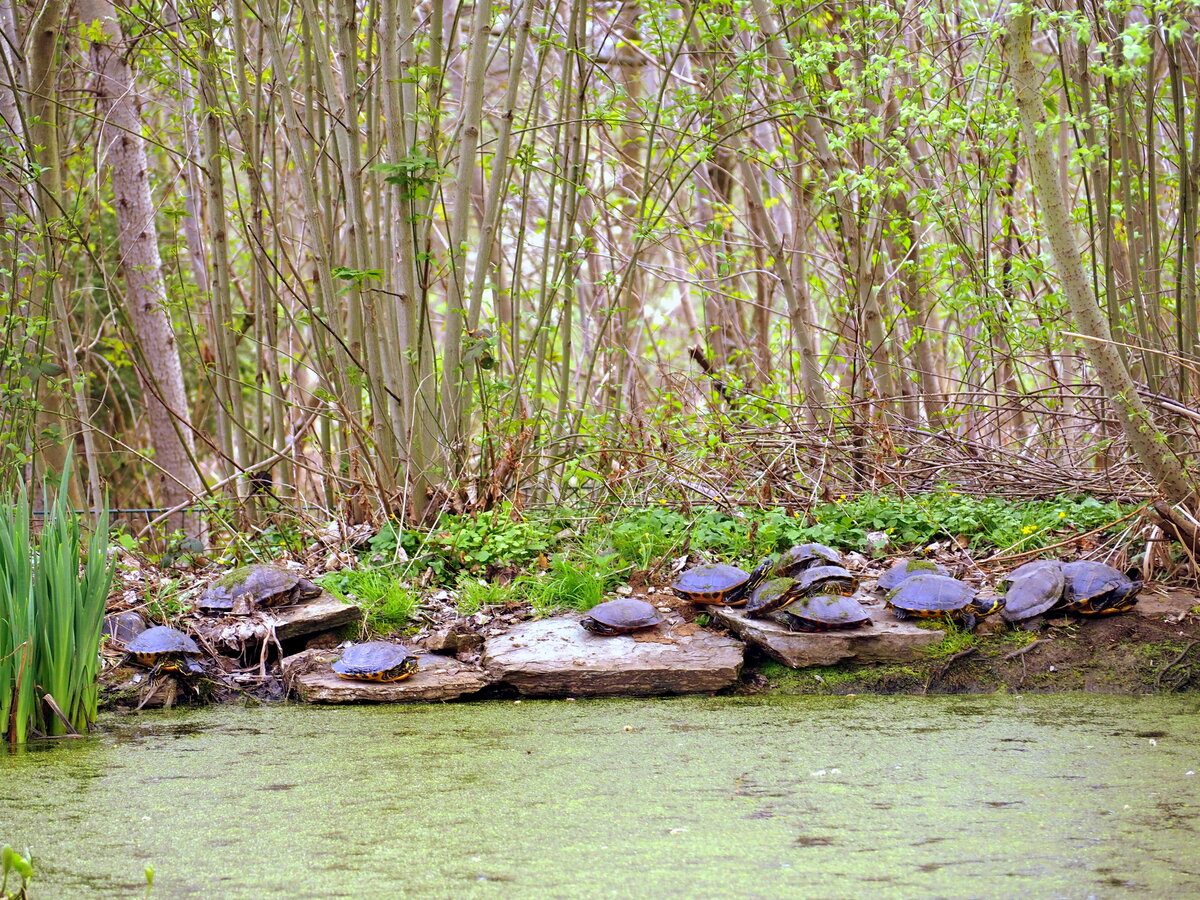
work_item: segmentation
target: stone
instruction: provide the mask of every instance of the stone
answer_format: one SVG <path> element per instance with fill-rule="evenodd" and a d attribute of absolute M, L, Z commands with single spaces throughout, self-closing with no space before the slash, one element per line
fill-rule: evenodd
<path fill-rule="evenodd" d="M 420 669 L 406 680 L 385 683 L 345 679 L 335 674 L 329 666 L 342 655 L 340 650 L 307 650 L 284 659 L 282 665 L 284 681 L 300 699 L 312 703 L 396 703 L 450 700 L 479 692 L 491 682 L 482 669 L 448 657 L 429 654 L 418 654 Z"/>
<path fill-rule="evenodd" d="M 481 635 L 452 626 L 434 630 L 423 641 L 425 647 L 429 652 L 451 655 L 477 649 L 481 646 L 483 639 Z"/>
<path fill-rule="evenodd" d="M 512 685 L 524 695 L 577 697 L 611 695 L 638 696 L 715 691 L 737 682 L 743 660 L 744 644 L 726 635 L 665 625 L 632 635 L 600 636 L 585 631 L 577 618 L 564 616 L 524 623 L 485 641 L 481 662 L 494 679 Z"/>
<path fill-rule="evenodd" d="M 921 628 L 910 622 L 898 621 L 884 606 L 866 606 L 873 623 L 871 627 L 811 633 L 793 632 L 771 619 L 753 619 L 737 608 L 713 606 L 708 609 L 714 621 L 728 628 L 742 639 L 754 644 L 780 663 L 795 668 L 833 665 L 843 661 L 862 663 L 900 663 L 921 659 L 925 648 L 945 638 L 945 631 Z"/>
<path fill-rule="evenodd" d="M 275 631 L 277 639 L 282 641 L 318 632 L 339 629 L 347 625 L 360 622 L 363 618 L 363 611 L 357 605 L 344 603 L 323 590 L 316 598 L 294 606 L 266 609 L 275 620 Z"/>

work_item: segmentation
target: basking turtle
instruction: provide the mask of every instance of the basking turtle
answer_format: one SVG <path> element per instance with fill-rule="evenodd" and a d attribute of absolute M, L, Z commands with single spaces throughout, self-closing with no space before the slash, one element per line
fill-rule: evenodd
<path fill-rule="evenodd" d="M 737 606 L 745 603 L 750 594 L 762 581 L 771 567 L 773 560 L 765 559 L 750 574 L 738 567 L 724 564 L 699 565 L 683 572 L 672 585 L 673 591 L 682 599 L 695 604 Z"/>
<path fill-rule="evenodd" d="M 774 571 L 775 576 L 796 577 L 799 573 L 816 566 L 842 566 L 842 559 L 839 553 L 826 545 L 815 543 L 807 543 L 794 546 L 782 554 L 775 566 Z"/>
<path fill-rule="evenodd" d="M 1062 601 L 1065 584 L 1063 566 L 1060 561 L 1043 559 L 1029 562 L 1020 566 L 999 582 L 1000 588 L 1005 594 L 1005 608 L 1000 612 L 1005 621 L 1015 623 L 1033 620 L 1049 611 Z"/>
<path fill-rule="evenodd" d="M 594 634 L 608 636 L 617 635 L 652 628 L 660 624 L 661 619 L 653 605 L 645 601 L 632 598 L 620 598 L 604 602 L 592 608 L 580 623 L 586 630 Z"/>
<path fill-rule="evenodd" d="M 320 595 L 321 589 L 295 571 L 268 564 L 255 564 L 233 570 L 215 581 L 198 601 L 198 607 L 205 612 L 244 614 L 260 607 L 294 605 Z"/>
<path fill-rule="evenodd" d="M 876 584 L 881 590 L 888 591 L 893 590 L 909 577 L 918 574 L 935 574 L 948 576 L 949 572 L 945 567 L 931 560 L 913 559 L 905 559 L 897 562 L 881 575 Z"/>
<path fill-rule="evenodd" d="M 834 565 L 821 565 L 804 570 L 796 577 L 800 593 L 805 596 L 811 596 L 819 594 L 833 594 L 845 596 L 853 595 L 858 586 L 858 580 L 845 567 Z"/>
<path fill-rule="evenodd" d="M 818 632 L 837 629 L 847 629 L 873 625 L 869 615 L 861 604 L 852 597 L 822 594 L 798 598 L 774 616 L 776 621 L 793 631 L 806 632 Z"/>
<path fill-rule="evenodd" d="M 968 630 L 973 629 L 979 617 L 986 616 L 1003 608 L 1004 598 L 977 599 L 975 590 L 955 578 L 936 574 L 918 574 L 907 578 L 887 595 L 887 605 L 898 619 L 939 617 L 959 623 Z"/>
<path fill-rule="evenodd" d="M 765 581 L 755 589 L 745 607 L 746 614 L 751 617 L 763 617 L 770 613 L 783 608 L 803 595 L 798 579 L 786 577 L 774 577 Z"/>
<path fill-rule="evenodd" d="M 155 626 L 142 631 L 126 644 L 126 651 L 136 662 L 157 672 L 172 672 L 180 675 L 203 674 L 203 669 L 194 657 L 201 655 L 201 649 L 190 636 L 176 629 L 165 626 Z"/>
<path fill-rule="evenodd" d="M 1136 595 L 1143 585 L 1142 581 L 1133 579 L 1111 566 L 1093 561 L 1085 560 L 1062 564 L 1062 568 L 1066 583 L 1064 591 L 1064 610 L 1086 616 L 1107 615 L 1126 611 L 1137 603 Z"/>
<path fill-rule="evenodd" d="M 402 645 L 384 641 L 372 641 L 367 643 L 352 644 L 331 667 L 336 674 L 347 679 L 380 682 L 393 682 L 409 677 L 419 669 L 418 657 Z"/>

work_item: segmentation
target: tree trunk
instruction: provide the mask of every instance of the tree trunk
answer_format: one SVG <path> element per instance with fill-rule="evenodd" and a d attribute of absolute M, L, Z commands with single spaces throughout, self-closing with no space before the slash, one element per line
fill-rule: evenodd
<path fill-rule="evenodd" d="M 96 80 L 96 107 L 111 173 L 125 288 L 125 313 L 141 348 L 140 372 L 157 475 L 157 501 L 170 508 L 188 503 L 202 491 L 202 483 L 193 461 L 192 432 L 178 349 L 165 304 L 167 299 L 153 215 L 154 209 L 147 176 L 148 166 L 142 132 L 141 114 L 131 70 L 117 48 L 124 38 L 109 0 L 79 0 L 77 10 L 80 21 L 88 26 L 98 24 L 100 29 L 86 31 L 92 38 L 90 57 Z M 181 512 L 166 523 L 196 537 L 203 535 L 202 518 Z"/>
<path fill-rule="evenodd" d="M 1045 106 L 1032 58 L 1031 13 L 1022 10 L 1013 16 L 1004 46 L 1029 157 L 1032 184 L 1041 202 L 1041 216 L 1051 249 L 1051 256 L 1079 331 L 1086 337 L 1085 350 L 1112 405 L 1134 453 L 1171 503 L 1192 505 L 1195 497 L 1194 489 L 1138 395 L 1132 379 L 1111 336 L 1108 321 L 1089 290 L 1064 193 L 1056 173 L 1043 114 Z"/>

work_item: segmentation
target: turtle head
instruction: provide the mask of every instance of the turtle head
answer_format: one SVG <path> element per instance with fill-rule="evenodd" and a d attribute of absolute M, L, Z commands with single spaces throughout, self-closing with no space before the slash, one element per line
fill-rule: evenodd
<path fill-rule="evenodd" d="M 973 599 L 969 605 L 970 610 L 975 616 L 984 617 L 991 615 L 1003 609 L 1006 604 L 1006 600 L 1003 596 L 993 597 L 977 597 Z"/>
<path fill-rule="evenodd" d="M 775 559 L 769 556 L 761 560 L 757 566 L 751 572 L 745 587 L 746 593 L 751 593 L 767 579 L 771 573 L 775 564 Z"/>

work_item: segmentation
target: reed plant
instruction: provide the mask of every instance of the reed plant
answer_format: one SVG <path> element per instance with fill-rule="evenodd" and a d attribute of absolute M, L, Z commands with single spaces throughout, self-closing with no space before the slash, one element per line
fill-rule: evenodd
<path fill-rule="evenodd" d="M 11 743 L 24 743 L 30 734 L 50 736 L 84 732 L 96 719 L 98 704 L 99 645 L 106 599 L 114 570 L 108 559 L 108 511 L 103 509 L 90 535 L 85 535 L 66 490 L 71 471 L 69 458 L 57 491 L 44 487 L 44 516 L 40 533 L 34 536 L 29 491 L 21 485 L 14 499 L 0 505 L 0 726 Z"/>

